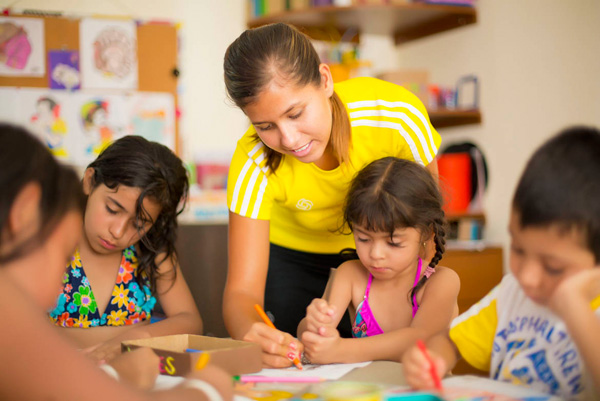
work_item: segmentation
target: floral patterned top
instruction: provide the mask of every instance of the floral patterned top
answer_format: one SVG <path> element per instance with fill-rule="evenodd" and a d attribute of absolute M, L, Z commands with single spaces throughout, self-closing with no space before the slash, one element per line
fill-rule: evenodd
<path fill-rule="evenodd" d="M 150 319 L 152 311 L 156 303 L 156 298 L 152 295 L 150 281 L 144 272 L 137 276 L 138 262 L 135 246 L 123 250 L 121 262 L 112 295 L 104 313 L 100 311 L 82 265 L 81 259 L 78 249 L 73 256 L 71 263 L 67 266 L 63 280 L 63 286 L 59 294 L 55 308 L 49 312 L 51 321 L 59 326 L 85 328 L 100 326 L 118 326 L 135 324 Z"/>

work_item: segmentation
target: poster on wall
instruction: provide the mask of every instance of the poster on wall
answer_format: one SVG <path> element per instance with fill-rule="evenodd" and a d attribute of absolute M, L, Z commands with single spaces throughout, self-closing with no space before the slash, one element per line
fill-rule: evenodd
<path fill-rule="evenodd" d="M 130 106 L 129 129 L 129 134 L 142 136 L 148 140 L 160 143 L 175 151 L 175 107 L 173 95 L 166 93 L 159 93 L 139 92 L 131 96 Z"/>
<path fill-rule="evenodd" d="M 80 21 L 80 45 L 82 88 L 89 89 L 137 89 L 138 83 L 138 71 L 136 26 L 134 21 L 126 21 L 103 19 L 86 18 Z"/>
<path fill-rule="evenodd" d="M 64 93 L 53 91 L 34 89 L 24 89 L 19 91 L 18 98 L 18 108 L 17 115 L 20 120 L 26 122 L 27 128 L 39 138 L 49 149 L 54 156 L 64 161 L 69 161 L 72 157 L 76 148 L 76 137 L 72 135 L 73 127 L 65 114 L 65 110 L 69 111 L 69 99 Z"/>
<path fill-rule="evenodd" d="M 44 21 L 38 18 L 22 18 L 0 17 L 0 76 L 7 76 L 40 77 L 45 75 L 45 56 Z"/>
<path fill-rule="evenodd" d="M 53 50 L 48 52 L 48 58 L 49 72 L 48 76 L 50 89 L 58 89 L 75 90 L 80 89 L 81 78 L 80 78 L 79 55 L 79 51 L 67 51 Z"/>
<path fill-rule="evenodd" d="M 73 92 L 40 88 L 24 88 L 6 87 L 0 89 L 0 120 L 24 126 L 39 138 L 58 159 L 74 165 L 84 167 L 94 160 L 103 149 L 115 140 L 126 135 L 138 135 L 163 144 L 173 150 L 175 146 L 175 117 L 174 100 L 172 94 L 146 92 L 125 94 L 105 93 L 101 91 L 79 91 Z"/>

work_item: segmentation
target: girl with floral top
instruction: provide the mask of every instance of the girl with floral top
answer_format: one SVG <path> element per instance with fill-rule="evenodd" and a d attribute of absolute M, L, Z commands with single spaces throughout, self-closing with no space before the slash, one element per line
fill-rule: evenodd
<path fill-rule="evenodd" d="M 50 313 L 50 318 L 57 326 L 84 330 L 65 330 L 66 334 L 98 360 L 109 360 L 120 351 L 121 341 L 143 337 L 185 333 L 202 333 L 202 322 L 193 298 L 178 265 L 175 248 L 177 223 L 176 218 L 182 209 L 188 194 L 188 177 L 182 161 L 166 147 L 138 136 L 127 136 L 116 141 L 102 152 L 86 169 L 83 179 L 83 188 L 87 198 L 82 237 L 63 277 L 63 285 L 55 307 Z M 163 320 L 149 326 L 152 313 L 158 298 L 167 317 Z"/>

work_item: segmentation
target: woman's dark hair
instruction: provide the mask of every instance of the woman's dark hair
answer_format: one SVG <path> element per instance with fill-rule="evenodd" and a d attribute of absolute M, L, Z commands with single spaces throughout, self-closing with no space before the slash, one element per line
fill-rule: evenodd
<path fill-rule="evenodd" d="M 518 213 L 521 227 L 544 227 L 555 226 L 565 233 L 574 230 L 579 231 L 583 236 L 587 248 L 594 254 L 596 263 L 600 261 L 600 132 L 597 128 L 580 126 L 565 129 L 542 145 L 533 155 L 527 164 L 516 189 L 512 204 L 514 211 Z"/>
<path fill-rule="evenodd" d="M 353 180 L 345 201 L 343 218 L 345 224 L 352 230 L 354 225 L 358 225 L 370 231 L 381 232 L 389 232 L 391 238 L 397 228 L 411 227 L 420 230 L 423 240 L 432 234 L 437 249 L 429 265 L 434 269 L 445 251 L 446 221 L 442 207 L 443 199 L 436 181 L 428 170 L 415 162 L 393 157 L 387 157 L 372 162 L 362 169 Z M 424 274 L 409 294 L 412 303 L 414 294 L 425 284 L 427 278 Z"/>
<path fill-rule="evenodd" d="M 309 38 L 292 26 L 282 23 L 278 23 L 247 30 L 243 33 L 227 48 L 224 59 L 224 79 L 229 98 L 242 110 L 249 104 L 253 103 L 261 92 L 273 79 L 280 77 L 300 86 L 313 85 L 317 86 L 321 85 L 320 59 Z M 351 131 L 349 119 L 346 108 L 335 91 L 330 100 L 332 107 L 332 129 L 331 142 L 334 153 L 340 165 L 348 160 Z M 283 155 L 266 147 L 267 166 L 274 172 L 279 165 Z"/>
<path fill-rule="evenodd" d="M 119 185 L 141 189 L 141 193 L 136 204 L 136 226 L 143 227 L 149 216 L 143 205 L 143 201 L 147 198 L 160 206 L 160 212 L 149 231 L 142 235 L 138 244 L 140 250 L 138 275 L 144 272 L 150 279 L 153 291 L 155 292 L 158 266 L 167 259 L 176 264 L 176 253 L 175 244 L 177 233 L 177 217 L 183 209 L 187 200 L 189 187 L 187 171 L 182 162 L 169 148 L 158 143 L 149 141 L 139 136 L 126 136 L 119 139 L 106 148 L 87 168 L 93 168 L 92 189 L 102 184 L 115 191 Z M 164 252 L 166 257 L 157 263 L 156 259 L 157 255 Z M 176 270 L 173 270 L 173 283 L 175 278 Z"/>
<path fill-rule="evenodd" d="M 83 212 L 85 204 L 85 199 L 78 176 L 72 169 L 56 161 L 47 148 L 36 138 L 24 129 L 19 127 L 0 123 L 0 230 L 4 228 L 13 203 L 16 197 L 27 184 L 34 183 L 39 184 L 41 189 L 40 212 L 41 220 L 38 232 L 5 255 L 0 255 L 0 263 L 4 263 L 19 257 L 44 242 L 67 213 L 71 211 Z"/>

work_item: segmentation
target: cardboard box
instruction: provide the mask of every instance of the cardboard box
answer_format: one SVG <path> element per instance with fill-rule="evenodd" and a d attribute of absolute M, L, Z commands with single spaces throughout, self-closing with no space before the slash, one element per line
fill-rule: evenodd
<path fill-rule="evenodd" d="M 258 345 L 253 343 L 228 339 L 194 335 L 183 334 L 134 340 L 122 342 L 121 346 L 122 352 L 142 347 L 150 347 L 160 357 L 161 363 L 160 370 L 162 374 L 177 376 L 184 376 L 195 369 L 196 364 L 201 354 L 200 352 L 186 352 L 185 349 L 192 349 L 210 353 L 210 363 L 223 369 L 232 375 L 238 375 L 259 372 L 262 368 L 261 350 Z"/>
<path fill-rule="evenodd" d="M 426 70 L 397 70 L 383 73 L 378 76 L 379 79 L 385 80 L 404 87 L 417 96 L 426 107 L 428 106 L 428 100 L 429 72 Z"/>

